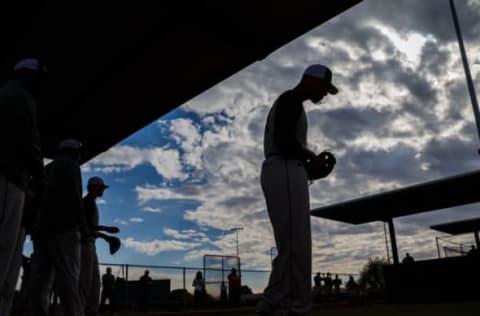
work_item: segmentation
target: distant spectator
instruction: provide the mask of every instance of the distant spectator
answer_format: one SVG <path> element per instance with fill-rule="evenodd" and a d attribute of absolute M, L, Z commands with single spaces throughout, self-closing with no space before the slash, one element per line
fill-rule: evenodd
<path fill-rule="evenodd" d="M 402 261 L 403 264 L 409 264 L 414 262 L 415 261 L 413 257 L 407 252 L 406 255 Z"/>
<path fill-rule="evenodd" d="M 472 256 L 479 255 L 479 249 L 477 248 L 473 245 L 471 245 L 471 249 L 469 250 L 467 254 L 468 256 Z"/>
<path fill-rule="evenodd" d="M 327 275 L 324 279 L 325 289 L 327 297 L 328 298 L 330 298 L 333 291 L 333 281 L 330 273 L 327 273 Z"/>
<path fill-rule="evenodd" d="M 336 273 L 335 278 L 333 281 L 334 291 L 335 295 L 341 294 L 340 293 L 340 287 L 342 283 L 342 280 L 338 277 L 338 273 L 337 275 Z"/>
<path fill-rule="evenodd" d="M 198 307 L 202 304 L 204 299 L 206 295 L 205 282 L 201 271 L 198 271 L 194 280 L 193 281 L 192 285 L 194 288 L 194 304 L 197 308 Z"/>
<path fill-rule="evenodd" d="M 314 288 L 319 289 L 321 288 L 321 281 L 322 279 L 320 274 L 319 272 L 315 275 L 314 280 Z"/>
<path fill-rule="evenodd" d="M 349 276 L 348 279 L 348 281 L 346 285 L 347 291 L 350 291 L 356 289 L 358 287 L 357 283 L 353 278 L 353 276 Z"/>
<path fill-rule="evenodd" d="M 149 270 L 145 270 L 144 275 L 139 279 L 140 283 L 140 295 L 139 310 L 143 311 L 147 310 L 150 304 L 151 289 L 153 284 L 153 280 L 152 279 L 149 275 Z"/>
<path fill-rule="evenodd" d="M 114 299 L 113 301 L 115 286 L 115 278 L 113 274 L 112 275 L 112 271 L 111 267 L 107 267 L 106 272 L 102 277 L 102 288 L 100 304 L 100 312 L 106 311 L 106 307 L 105 303 L 106 303 L 107 298 L 109 302 L 109 310 L 112 314 L 114 311 Z"/>
<path fill-rule="evenodd" d="M 356 299 L 357 301 L 359 294 L 359 288 L 353 277 L 350 274 L 349 279 L 346 284 L 346 288 L 349 299 L 351 302 L 355 302 Z"/>
<path fill-rule="evenodd" d="M 229 298 L 231 302 L 236 303 L 240 302 L 241 296 L 241 279 L 239 275 L 237 274 L 237 270 L 234 268 L 232 268 L 230 274 L 228 275 L 229 287 Z"/>
<path fill-rule="evenodd" d="M 247 285 L 242 285 L 241 288 L 241 293 L 242 297 L 244 295 L 252 295 L 253 293 L 252 289 Z"/>
<path fill-rule="evenodd" d="M 312 299 L 316 302 L 320 301 L 321 297 L 321 292 L 322 290 L 321 283 L 323 279 L 320 273 L 319 272 L 313 277 L 314 285 L 312 292 Z"/>
<path fill-rule="evenodd" d="M 224 281 L 222 281 L 221 283 L 220 294 L 221 292 L 220 298 L 222 302 L 224 302 L 228 300 L 227 287 Z"/>

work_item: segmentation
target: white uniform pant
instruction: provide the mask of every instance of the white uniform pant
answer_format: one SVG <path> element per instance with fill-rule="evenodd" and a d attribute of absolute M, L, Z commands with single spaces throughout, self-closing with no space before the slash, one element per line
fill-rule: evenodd
<path fill-rule="evenodd" d="M 10 315 L 16 287 L 22 262 L 23 247 L 25 239 L 25 229 L 21 228 L 19 231 L 17 240 L 13 256 L 12 256 L 10 268 L 7 276 L 4 282 L 3 287 L 0 292 L 0 316 L 8 316 Z"/>
<path fill-rule="evenodd" d="M 34 316 L 43 316 L 48 315 L 45 304 L 45 290 L 51 283 L 52 270 L 54 270 L 55 276 L 55 289 L 58 293 L 61 301 L 65 316 L 83 316 L 83 309 L 79 294 L 79 285 L 80 263 L 81 258 L 80 235 L 79 231 L 72 231 L 70 232 L 60 233 L 34 242 L 34 255 L 32 259 L 31 273 L 32 283 L 32 307 Z"/>
<path fill-rule="evenodd" d="M 99 312 L 100 280 L 98 261 L 96 252 L 95 241 L 82 243 L 81 266 L 80 279 L 79 286 L 81 299 L 84 310 L 85 316 L 97 316 Z"/>
<path fill-rule="evenodd" d="M 273 315 L 284 315 L 289 311 L 301 314 L 308 312 L 311 308 L 311 234 L 308 178 L 302 162 L 295 160 L 286 160 L 277 156 L 266 159 L 262 165 L 261 178 L 262 189 L 266 200 L 268 213 L 272 224 L 278 254 L 274 260 L 268 285 L 264 292 L 263 305 Z"/>
<path fill-rule="evenodd" d="M 4 283 L 11 268 L 12 259 L 14 255 L 17 244 L 24 205 L 25 193 L 12 183 L 8 181 L 6 177 L 2 174 L 0 174 L 0 291 L 3 287 Z"/>

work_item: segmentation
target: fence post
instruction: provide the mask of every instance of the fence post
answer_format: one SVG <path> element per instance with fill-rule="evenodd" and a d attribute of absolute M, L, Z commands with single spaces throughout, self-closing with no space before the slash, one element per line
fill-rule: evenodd
<path fill-rule="evenodd" d="M 436 235 L 435 239 L 436 237 L 436 242 L 437 248 L 438 258 L 441 258 L 440 246 L 439 245 L 439 239 Z"/>
<path fill-rule="evenodd" d="M 183 289 L 186 290 L 186 269 L 187 268 L 183 267 Z"/>
<path fill-rule="evenodd" d="M 128 275 L 129 269 L 129 265 L 127 264 L 125 269 L 126 273 L 125 277 L 126 283 L 125 285 L 126 301 L 128 309 L 130 307 L 129 294 L 128 288 L 129 286 L 129 279 Z"/>

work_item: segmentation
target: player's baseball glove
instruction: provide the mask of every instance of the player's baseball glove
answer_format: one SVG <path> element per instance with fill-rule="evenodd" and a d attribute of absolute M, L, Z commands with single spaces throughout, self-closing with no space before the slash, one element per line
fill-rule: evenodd
<path fill-rule="evenodd" d="M 121 245 L 121 240 L 118 238 L 114 236 L 105 235 L 104 238 L 107 242 L 109 245 L 110 254 L 112 255 L 114 254 L 120 249 Z"/>
<path fill-rule="evenodd" d="M 305 164 L 305 168 L 307 172 L 309 180 L 315 180 L 323 178 L 329 175 L 333 169 L 335 165 L 336 161 L 335 157 L 331 152 L 325 151 L 317 155 L 315 159 L 308 160 Z"/>

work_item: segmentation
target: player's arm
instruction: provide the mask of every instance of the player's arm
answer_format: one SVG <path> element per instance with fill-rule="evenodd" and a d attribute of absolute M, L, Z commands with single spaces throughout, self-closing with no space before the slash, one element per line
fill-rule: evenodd
<path fill-rule="evenodd" d="M 95 225 L 95 230 L 98 232 L 102 231 L 110 233 L 119 233 L 119 228 L 115 226 L 111 226 L 97 225 L 96 227 Z"/>

